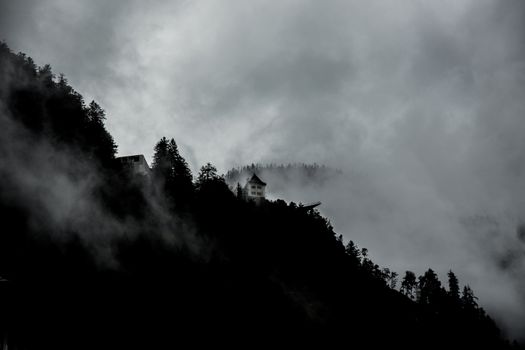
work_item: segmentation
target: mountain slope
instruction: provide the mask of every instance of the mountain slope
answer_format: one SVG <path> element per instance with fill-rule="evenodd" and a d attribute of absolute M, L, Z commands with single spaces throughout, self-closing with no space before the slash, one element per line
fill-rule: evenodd
<path fill-rule="evenodd" d="M 287 339 L 296 345 L 319 341 L 326 345 L 345 344 L 348 348 L 368 346 L 419 348 L 470 347 L 508 348 L 496 325 L 472 299 L 462 298 L 444 289 L 429 270 L 415 286 L 419 296 L 416 301 L 390 287 L 395 276 L 375 265 L 352 241 L 345 245 L 326 219 L 317 212 L 280 200 L 266 202 L 259 206 L 236 197 L 211 165 L 204 166 L 194 182 L 181 182 L 189 176 L 174 142 L 159 141 L 152 176 L 137 176 L 120 167 L 115 159 L 115 144 L 103 126 L 104 112 L 95 102 L 85 106 L 81 96 L 68 85 L 64 78 L 54 79 L 50 67 L 37 68 L 29 57 L 13 54 L 4 43 L 0 48 L 1 85 L 0 90 L 1 116 L 4 127 L 0 132 L 0 150 L 1 154 L 0 213 L 4 228 L 0 236 L 0 275 L 9 281 L 0 284 L 0 305 L 5 312 L 0 322 L 2 341 L 18 349 L 51 348 L 155 348 L 174 347 L 187 340 L 203 345 L 207 336 L 211 342 L 248 345 Z"/>

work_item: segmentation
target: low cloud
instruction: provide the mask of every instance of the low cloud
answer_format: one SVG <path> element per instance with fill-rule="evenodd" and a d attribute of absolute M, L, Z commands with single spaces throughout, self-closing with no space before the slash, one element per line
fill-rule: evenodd
<path fill-rule="evenodd" d="M 101 191 L 109 191 L 107 179 L 99 167 L 83 153 L 73 148 L 51 143 L 48 138 L 38 136 L 24 128 L 10 117 L 8 112 L 2 108 L 0 115 L 1 128 L 0 133 L 0 148 L 2 152 L 2 159 L 0 163 L 0 177 L 2 181 L 2 201 L 25 212 L 27 229 L 36 237 L 49 235 L 59 245 L 66 244 L 78 237 L 101 268 L 120 269 L 120 264 L 117 256 L 118 242 L 131 241 L 146 233 L 151 241 L 161 241 L 166 248 L 172 249 L 186 248 L 196 256 L 203 254 L 202 244 L 195 234 L 195 229 L 189 220 L 180 218 L 175 215 L 154 188 L 146 183 L 140 188 L 145 201 L 142 217 L 127 215 L 118 215 L 110 210 L 100 195 Z"/>
<path fill-rule="evenodd" d="M 517 335 L 525 334 L 525 288 L 520 281 L 524 272 L 523 243 L 516 229 L 524 221 L 525 107 L 523 96 L 525 85 L 524 2 L 516 1 L 463 0 L 439 2 L 412 1 L 406 3 L 347 1 L 236 1 L 225 2 L 155 1 L 146 3 L 135 1 L 89 2 L 52 0 L 38 1 L 2 2 L 4 16 L 12 18 L 0 28 L 9 44 L 64 73 L 83 95 L 95 98 L 108 112 L 108 126 L 123 154 L 143 153 L 151 158 L 152 146 L 163 134 L 175 138 L 194 169 L 211 160 L 225 172 L 229 167 L 256 162 L 315 162 L 341 169 L 345 175 L 322 187 L 273 194 L 303 201 L 322 200 L 322 212 L 329 216 L 337 231 L 368 249 L 376 262 L 402 272 L 405 268 L 419 272 L 430 265 L 444 276 L 450 267 L 477 292 L 483 305 Z"/>

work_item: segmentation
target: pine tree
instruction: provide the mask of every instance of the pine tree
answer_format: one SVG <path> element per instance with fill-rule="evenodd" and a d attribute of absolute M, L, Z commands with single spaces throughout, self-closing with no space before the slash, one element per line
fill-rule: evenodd
<path fill-rule="evenodd" d="M 179 203 L 188 201 L 192 195 L 194 190 L 193 183 L 193 177 L 186 161 L 180 154 L 176 143 L 174 139 L 171 139 L 168 146 L 168 151 L 170 162 L 172 166 L 173 186 L 174 195 L 177 199 Z"/>
<path fill-rule="evenodd" d="M 91 149 L 96 158 L 104 164 L 108 164 L 114 160 L 117 148 L 112 136 L 108 133 L 104 125 L 106 114 L 103 108 L 94 101 L 91 101 L 87 108 L 82 107 L 84 113 L 87 118 L 87 122 L 83 131 L 83 137 L 92 145 Z M 73 97 L 75 93 L 67 84 L 67 81 L 61 77 L 59 84 L 64 84 L 60 87 L 65 94 L 72 94 Z"/>
<path fill-rule="evenodd" d="M 92 100 L 89 105 L 87 109 L 87 115 L 89 119 L 89 121 L 91 121 L 95 123 L 102 123 L 105 119 L 105 111 L 93 100 Z M 65 81 L 64 84 L 67 84 L 67 81 Z M 61 78 L 60 82 L 61 80 L 62 82 L 62 76 Z"/>
<path fill-rule="evenodd" d="M 239 182 L 237 182 L 236 190 L 236 194 L 237 198 L 242 199 L 244 197 L 243 194 L 243 190 Z"/>
<path fill-rule="evenodd" d="M 234 198 L 234 195 L 226 183 L 223 176 L 219 175 L 216 168 L 210 163 L 205 164 L 207 165 L 202 166 L 196 180 L 196 188 L 199 201 L 207 202 L 208 205 L 220 203 L 221 197 L 223 201 L 229 198 Z"/>
<path fill-rule="evenodd" d="M 218 174 L 215 166 L 208 162 L 207 164 L 201 167 L 199 174 L 197 178 L 197 186 L 200 187 L 209 182 L 220 180 L 221 178 Z"/>
<path fill-rule="evenodd" d="M 51 66 L 48 64 L 38 68 L 38 77 L 43 84 L 46 88 L 51 88 L 55 85 L 54 84 L 55 75 L 53 74 Z"/>
<path fill-rule="evenodd" d="M 430 304 L 435 301 L 441 291 L 441 283 L 438 278 L 436 273 L 432 269 L 428 269 L 423 276 L 419 276 L 419 286 L 418 284 L 419 292 L 419 297 L 418 302 L 422 304 Z"/>
<path fill-rule="evenodd" d="M 415 294 L 417 286 L 417 284 L 416 275 L 411 271 L 406 271 L 406 272 L 401 284 L 400 291 L 403 294 L 407 296 L 411 299 L 415 299 Z"/>
<path fill-rule="evenodd" d="M 383 278 L 386 283 L 391 289 L 395 289 L 398 281 L 398 273 L 394 271 L 392 271 L 388 268 L 383 268 L 382 271 Z"/>
<path fill-rule="evenodd" d="M 153 171 L 156 179 L 162 183 L 165 194 L 171 201 L 174 205 L 179 206 L 187 204 L 190 201 L 194 191 L 192 174 L 186 161 L 180 154 L 176 143 L 173 138 L 169 141 L 165 136 L 155 145 L 155 152 L 153 162 Z"/>
<path fill-rule="evenodd" d="M 155 146 L 154 150 L 154 154 L 152 166 L 153 172 L 156 178 L 164 181 L 168 181 L 172 176 L 172 168 L 169 155 L 168 144 L 168 140 L 164 137 L 162 137 Z"/>
<path fill-rule="evenodd" d="M 191 172 L 188 165 L 186 161 L 180 154 L 178 150 L 178 147 L 174 139 L 171 139 L 168 145 L 168 150 L 169 158 L 173 168 L 173 175 L 176 180 L 180 182 L 185 183 L 192 182 L 193 178 Z"/>
<path fill-rule="evenodd" d="M 459 286 L 459 282 L 455 274 L 454 274 L 451 269 L 448 273 L 448 283 L 449 289 L 448 294 L 455 300 L 459 300 L 459 292 L 460 294 Z"/>
<path fill-rule="evenodd" d="M 362 256 L 361 252 L 358 247 L 354 242 L 350 240 L 347 244 L 345 248 L 345 253 L 349 256 L 351 261 L 352 261 L 352 265 L 359 266 L 361 266 L 361 256 Z"/>
<path fill-rule="evenodd" d="M 477 309 L 478 305 L 476 300 L 478 299 L 474 294 L 473 290 L 468 285 L 463 288 L 462 298 L 461 296 L 461 301 L 464 307 L 472 309 Z"/>

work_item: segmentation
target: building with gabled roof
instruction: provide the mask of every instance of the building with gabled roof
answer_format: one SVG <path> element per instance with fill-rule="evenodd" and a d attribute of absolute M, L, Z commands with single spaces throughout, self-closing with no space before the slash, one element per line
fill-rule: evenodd
<path fill-rule="evenodd" d="M 261 180 L 256 174 L 253 174 L 251 178 L 247 182 L 244 187 L 243 192 L 244 198 L 248 200 L 252 200 L 259 204 L 265 200 L 265 195 L 266 183 Z"/>

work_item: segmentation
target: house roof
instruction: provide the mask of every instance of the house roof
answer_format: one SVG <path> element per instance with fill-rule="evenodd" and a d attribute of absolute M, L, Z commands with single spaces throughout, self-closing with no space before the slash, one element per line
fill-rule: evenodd
<path fill-rule="evenodd" d="M 266 183 L 261 180 L 256 174 L 253 174 L 253 175 L 249 181 L 247 182 L 252 183 L 253 183 L 261 185 L 266 186 Z"/>
<path fill-rule="evenodd" d="M 136 154 L 134 155 L 129 155 L 117 157 L 114 159 L 125 159 L 137 157 L 146 159 L 145 158 L 143 154 Z"/>

